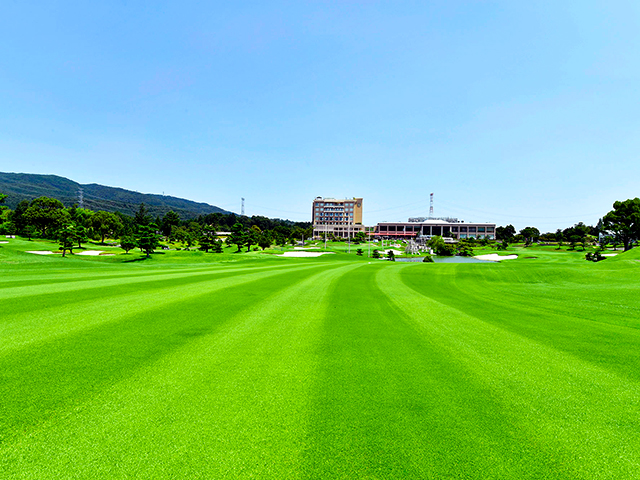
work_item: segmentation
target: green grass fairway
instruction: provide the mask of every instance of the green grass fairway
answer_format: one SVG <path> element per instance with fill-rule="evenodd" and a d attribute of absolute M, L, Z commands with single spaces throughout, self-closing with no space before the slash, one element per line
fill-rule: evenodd
<path fill-rule="evenodd" d="M 435 264 L 377 261 L 341 252 L 317 258 L 283 258 L 261 252 L 212 254 L 197 252 L 168 252 L 143 260 L 139 253 L 109 257 L 37 256 L 23 251 L 55 249 L 52 244 L 15 240 L 0 246 L 0 479 L 328 478 L 537 479 L 640 479 L 640 248 L 596 264 L 584 260 L 584 252 L 557 251 L 550 247 L 512 249 L 520 258 L 501 263 Z"/>

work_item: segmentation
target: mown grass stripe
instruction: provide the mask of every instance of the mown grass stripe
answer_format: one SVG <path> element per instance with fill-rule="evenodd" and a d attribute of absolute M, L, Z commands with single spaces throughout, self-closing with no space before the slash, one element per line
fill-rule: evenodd
<path fill-rule="evenodd" d="M 419 267 L 402 269 L 402 280 L 419 293 L 455 309 L 537 342 L 564 351 L 585 361 L 601 365 L 634 381 L 640 381 L 640 359 L 637 354 L 640 349 L 640 331 L 637 327 L 640 317 L 640 306 L 633 305 L 640 292 L 638 285 L 616 285 L 617 281 L 612 281 L 614 292 L 620 293 L 613 306 L 611 285 L 601 282 L 597 292 L 578 293 L 585 289 L 581 286 L 566 284 L 562 287 L 554 283 L 548 284 L 524 285 L 487 275 L 462 270 L 454 277 L 444 274 L 441 270 Z M 596 299 L 591 303 L 586 299 Z"/>
<path fill-rule="evenodd" d="M 204 289 L 184 299 L 173 298 L 167 294 L 164 299 L 157 298 L 150 310 L 134 310 L 114 321 L 99 324 L 40 344 L 37 349 L 31 347 L 0 358 L 1 383 L 0 388 L 0 442 L 7 438 L 20 434 L 25 425 L 30 428 L 60 411 L 77 405 L 114 382 L 131 376 L 137 369 L 199 336 L 216 329 L 234 315 L 251 305 L 251 299 L 262 299 L 270 294 L 274 277 L 281 277 L 276 285 L 285 286 L 309 275 L 310 268 L 284 272 L 264 272 L 260 277 L 249 277 L 231 285 L 211 291 Z"/>
<path fill-rule="evenodd" d="M 401 267 L 379 271 L 379 287 L 424 336 L 448 351 L 449 357 L 465 367 L 474 381 L 486 384 L 515 423 L 544 448 L 554 451 L 559 461 L 570 468 L 579 478 L 632 478 L 640 469 L 639 458 L 636 454 L 640 439 L 638 419 L 640 412 L 640 385 L 599 366 L 505 330 L 421 295 L 401 282 Z M 588 458 L 589 462 L 579 461 Z"/>
<path fill-rule="evenodd" d="M 157 280 L 149 279 L 151 283 L 138 285 L 143 288 L 132 291 L 129 286 L 114 286 L 109 288 L 85 290 L 47 297 L 47 303 L 40 296 L 38 304 L 33 301 L 26 305 L 19 302 L 12 308 L 5 303 L 5 315 L 0 323 L 0 357 L 29 345 L 30 346 L 102 324 L 120 321 L 132 314 L 161 309 L 171 302 L 178 302 L 264 278 L 322 266 L 309 265 L 267 270 L 242 269 L 211 275 Z"/>
<path fill-rule="evenodd" d="M 229 478 L 298 478 L 301 467 L 299 453 L 304 451 L 309 394 L 317 367 L 318 336 L 327 306 L 325 295 L 332 282 L 358 265 L 336 264 L 318 273 L 317 269 L 293 272 L 291 276 L 272 277 L 269 282 L 255 283 L 235 292 L 235 296 L 246 298 L 245 308 L 240 312 L 229 304 L 223 310 L 233 315 L 218 328 L 193 338 L 176 349 L 164 353 L 132 376 L 122 380 L 88 401 L 89 405 L 69 416 L 41 426 L 28 435 L 29 452 L 26 457 L 21 440 L 6 446 L 3 457 L 5 473 L 25 472 L 39 478 L 56 478 L 62 474 L 80 478 L 91 475 L 108 478 Z M 82 461 L 78 461 L 77 452 L 83 452 Z M 132 447 L 140 454 L 130 456 Z"/>
<path fill-rule="evenodd" d="M 280 268 L 291 268 L 291 264 L 279 265 L 239 267 L 208 269 L 196 272 L 189 270 L 185 272 L 157 273 L 154 275 L 146 275 L 142 276 L 134 275 L 121 275 L 118 277 L 94 280 L 72 280 L 55 284 L 40 284 L 36 283 L 27 285 L 12 287 L 7 287 L 0 290 L 0 300 L 11 299 L 16 299 L 22 297 L 29 297 L 33 298 L 37 295 L 47 295 L 56 294 L 83 289 L 100 288 L 105 288 L 113 286 L 132 285 L 140 283 L 160 282 L 166 280 L 185 278 L 192 280 L 201 275 L 206 276 L 217 273 L 248 270 L 272 270 Z"/>
<path fill-rule="evenodd" d="M 468 371 L 452 363 L 446 354 L 403 320 L 403 313 L 378 289 L 376 273 L 392 266 L 377 263 L 345 276 L 336 284 L 330 295 L 331 306 L 324 324 L 321 348 L 322 361 L 318 374 L 313 407 L 310 411 L 310 447 L 306 453 L 305 478 L 472 478 L 482 471 L 482 478 L 506 478 L 558 468 L 553 459 L 539 451 L 535 460 L 519 463 L 517 455 L 537 448 L 522 444 L 518 432 L 509 429 L 497 404 L 486 400 L 492 396 L 486 385 L 469 382 Z"/>

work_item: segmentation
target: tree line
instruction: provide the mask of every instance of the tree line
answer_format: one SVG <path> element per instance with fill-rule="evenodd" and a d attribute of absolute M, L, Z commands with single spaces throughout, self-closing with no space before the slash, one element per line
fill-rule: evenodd
<path fill-rule="evenodd" d="M 613 208 L 593 227 L 580 222 L 571 227 L 541 234 L 537 227 L 526 227 L 519 232 L 511 225 L 496 227 L 496 240 L 501 241 L 504 249 L 510 243 L 519 243 L 523 242 L 527 245 L 537 242 L 557 243 L 559 249 L 565 242 L 573 249 L 580 245 L 584 251 L 586 245 L 598 243 L 602 248 L 610 244 L 615 248 L 622 245 L 625 251 L 631 249 L 635 243 L 640 240 L 640 197 L 623 201 L 614 201 Z"/>
<path fill-rule="evenodd" d="M 116 239 L 126 252 L 139 247 L 147 256 L 157 248 L 161 239 L 182 244 L 187 248 L 197 246 L 204 251 L 222 252 L 222 241 L 218 236 L 218 232 L 225 232 L 227 244 L 237 246 L 239 252 L 245 245 L 249 251 L 253 245 L 264 249 L 274 244 L 283 245 L 312 236 L 312 228 L 309 222 L 296 222 L 259 216 L 248 217 L 231 214 L 213 213 L 200 216 L 193 220 L 183 221 L 177 213 L 169 211 L 162 217 L 152 218 L 144 204 L 140 205 L 134 216 L 118 212 L 96 211 L 76 206 L 66 207 L 59 200 L 47 197 L 40 197 L 30 201 L 24 200 L 13 211 L 2 205 L 0 212 L 0 235 L 21 235 L 29 239 L 36 238 L 59 240 L 63 255 L 74 248 L 82 248 L 82 244 L 92 240 L 104 244 L 106 239 Z M 6 195 L 0 194 L 0 203 L 4 202 Z"/>
<path fill-rule="evenodd" d="M 312 225 L 308 222 L 296 222 L 259 216 L 250 217 L 233 214 L 213 213 L 200 216 L 193 220 L 183 221 L 177 213 L 169 211 L 162 217 L 152 218 L 144 204 L 140 205 L 133 217 L 119 212 L 94 211 L 73 205 L 67 208 L 59 200 L 47 197 L 40 197 L 33 200 L 20 202 L 13 211 L 5 206 L 0 205 L 0 234 L 9 235 L 17 234 L 29 238 L 58 239 L 64 256 L 65 251 L 80 247 L 91 239 L 104 244 L 106 238 L 119 239 L 120 246 L 127 252 L 137 247 L 148 255 L 158 246 L 161 238 L 174 243 L 182 243 L 188 248 L 196 245 L 206 252 L 222 252 L 222 241 L 218 236 L 219 231 L 225 232 L 226 244 L 236 246 L 239 253 L 245 246 L 248 252 L 252 247 L 265 249 L 275 244 L 283 246 L 312 236 Z M 559 249 L 565 242 L 573 249 L 580 245 L 584 251 L 586 244 L 599 243 L 601 247 L 611 244 L 615 247 L 621 244 L 626 252 L 640 239 L 640 198 L 614 202 L 612 209 L 594 226 L 578 223 L 571 227 L 541 234 L 537 227 L 526 227 L 517 232 L 513 225 L 500 226 L 496 228 L 496 240 L 500 242 L 500 248 L 506 249 L 509 243 L 524 243 L 528 245 L 537 242 L 557 243 Z M 476 243 L 470 240 L 459 243 L 455 248 L 458 254 L 464 253 L 470 243 Z M 437 244 L 433 246 L 445 253 L 455 247 Z M 6 199 L 6 195 L 0 194 L 0 204 Z M 354 244 L 364 239 L 354 238 Z M 359 232 L 355 237 L 365 235 Z"/>

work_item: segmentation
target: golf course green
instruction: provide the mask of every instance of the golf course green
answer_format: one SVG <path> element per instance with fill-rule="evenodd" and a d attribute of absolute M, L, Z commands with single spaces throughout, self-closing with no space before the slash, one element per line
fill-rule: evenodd
<path fill-rule="evenodd" d="M 546 247 L 511 249 L 519 258 L 496 263 L 400 263 L 361 257 L 342 251 L 314 258 L 284 258 L 269 252 L 206 254 L 199 252 L 160 252 L 145 260 L 140 252 L 112 256 L 34 255 L 25 251 L 55 249 L 55 245 L 16 239 L 0 246 L 0 479 L 328 478 L 640 479 L 640 247 L 596 263 L 584 261 L 584 254 Z"/>

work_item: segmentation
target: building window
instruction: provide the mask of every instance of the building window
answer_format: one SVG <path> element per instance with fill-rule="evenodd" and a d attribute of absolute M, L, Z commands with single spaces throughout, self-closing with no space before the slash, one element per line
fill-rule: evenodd
<path fill-rule="evenodd" d="M 476 230 L 476 227 L 469 227 L 469 232 L 474 232 L 475 234 Z"/>

